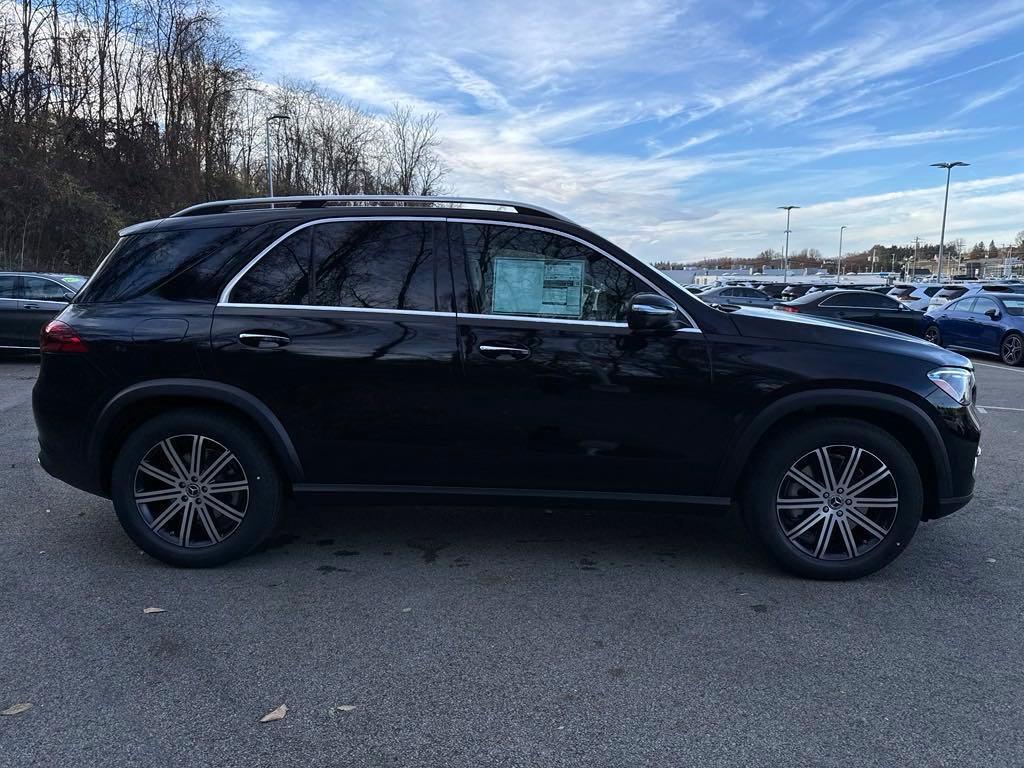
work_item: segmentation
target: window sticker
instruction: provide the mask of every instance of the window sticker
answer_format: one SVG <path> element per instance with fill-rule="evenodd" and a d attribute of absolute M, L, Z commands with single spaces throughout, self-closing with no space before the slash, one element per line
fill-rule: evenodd
<path fill-rule="evenodd" d="M 569 261 L 495 257 L 493 268 L 492 312 L 499 314 L 542 315 L 581 318 L 584 261 Z"/>

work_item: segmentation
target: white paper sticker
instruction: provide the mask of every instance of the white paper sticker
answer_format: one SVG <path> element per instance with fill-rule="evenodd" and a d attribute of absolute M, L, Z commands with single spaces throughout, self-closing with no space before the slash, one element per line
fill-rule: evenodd
<path fill-rule="evenodd" d="M 537 315 L 581 318 L 584 261 L 569 261 L 495 257 L 493 272 L 492 313 L 501 314 Z"/>

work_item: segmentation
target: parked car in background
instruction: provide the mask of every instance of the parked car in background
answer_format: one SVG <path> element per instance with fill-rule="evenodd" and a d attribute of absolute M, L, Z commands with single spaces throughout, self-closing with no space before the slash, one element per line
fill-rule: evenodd
<path fill-rule="evenodd" d="M 65 308 L 87 279 L 83 276 L 63 274 L 20 272 L 0 272 L 0 349 L 9 352 L 38 352 L 40 332 L 45 324 Z"/>
<path fill-rule="evenodd" d="M 762 291 L 773 299 L 780 300 L 783 292 L 787 286 L 783 283 L 763 283 L 755 285 L 755 289 Z"/>
<path fill-rule="evenodd" d="M 955 284 L 945 285 L 933 295 L 929 302 L 929 309 L 940 307 L 947 303 L 964 296 L 982 293 L 999 293 L 1014 292 L 1013 286 L 1001 282 L 999 283 L 987 283 Z"/>
<path fill-rule="evenodd" d="M 924 328 L 924 313 L 910 309 L 890 297 L 872 291 L 833 289 L 802 296 L 792 301 L 778 304 L 774 308 L 793 313 L 805 314 L 877 326 L 912 335 L 921 336 Z"/>
<path fill-rule="evenodd" d="M 965 296 L 927 313 L 924 338 L 938 345 L 999 356 L 1003 363 L 1014 366 L 1024 364 L 1024 290 L 1020 293 L 988 293 Z"/>
<path fill-rule="evenodd" d="M 906 550 L 919 522 L 954 512 L 971 500 L 980 429 L 974 410 L 974 373 L 970 359 L 906 335 L 758 308 L 706 304 L 649 265 L 558 214 L 527 204 L 454 198 L 369 198 L 360 196 L 279 198 L 204 203 L 161 219 L 129 227 L 80 294 L 45 330 L 33 404 L 43 470 L 75 486 L 110 498 L 126 533 L 148 554 L 179 566 L 212 566 L 242 556 L 272 532 L 289 499 L 426 503 L 508 502 L 643 505 L 742 510 L 752 535 L 779 564 L 803 576 L 844 580 L 872 573 Z"/>
<path fill-rule="evenodd" d="M 924 311 L 928 309 L 931 298 L 942 289 L 942 285 L 922 283 L 899 283 L 890 288 L 887 295 L 914 310 Z"/>
<path fill-rule="evenodd" d="M 754 288 L 735 286 L 723 286 L 705 290 L 699 294 L 700 299 L 710 304 L 729 304 L 743 306 L 755 306 L 765 308 L 771 308 L 776 301 L 764 292 Z"/>

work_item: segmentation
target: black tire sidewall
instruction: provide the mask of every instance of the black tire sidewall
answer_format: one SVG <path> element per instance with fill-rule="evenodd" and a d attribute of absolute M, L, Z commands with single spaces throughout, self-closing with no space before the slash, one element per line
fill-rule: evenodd
<path fill-rule="evenodd" d="M 931 342 L 937 346 L 942 346 L 942 340 L 941 333 L 937 325 L 933 324 L 925 328 L 924 336 L 927 340 L 928 331 L 934 329 L 935 335 L 935 340 Z"/>
<path fill-rule="evenodd" d="M 188 567 L 209 567 L 219 565 L 245 555 L 261 542 L 276 526 L 282 504 L 282 484 L 279 472 L 261 437 L 242 422 L 214 411 L 199 409 L 181 409 L 157 416 L 138 427 L 125 441 L 114 463 L 111 478 L 111 495 L 115 510 L 125 531 L 138 546 L 149 555 L 169 564 Z M 135 474 L 138 464 L 150 449 L 165 438 L 181 434 L 199 434 L 215 439 L 234 453 L 244 468 L 250 485 L 248 504 L 242 521 L 234 532 L 221 542 L 207 547 L 188 549 L 167 542 L 151 531 L 138 510 L 134 497 Z"/>
<path fill-rule="evenodd" d="M 894 437 L 874 425 L 854 420 L 829 419 L 792 427 L 787 435 L 771 443 L 755 457 L 756 467 L 750 478 L 745 495 L 745 505 L 750 527 L 756 539 L 777 562 L 789 571 L 804 577 L 839 580 L 857 578 L 879 570 L 889 563 L 908 546 L 921 520 L 924 498 L 920 474 L 910 454 Z M 898 488 L 900 501 L 896 519 L 886 538 L 866 554 L 850 560 L 840 561 L 819 560 L 800 551 L 787 540 L 777 517 L 775 501 L 782 478 L 794 462 L 807 453 L 821 447 L 836 444 L 847 444 L 866 449 L 880 458 L 892 472 Z"/>

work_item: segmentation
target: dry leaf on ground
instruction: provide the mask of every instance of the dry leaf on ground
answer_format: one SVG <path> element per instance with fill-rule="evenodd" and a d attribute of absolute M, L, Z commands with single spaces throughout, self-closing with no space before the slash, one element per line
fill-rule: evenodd
<path fill-rule="evenodd" d="M 357 708 L 356 705 L 338 705 L 332 707 L 328 709 L 329 714 L 333 715 L 339 712 L 349 712 L 354 710 Z"/>
<path fill-rule="evenodd" d="M 157 607 L 147 607 L 143 609 L 143 614 L 152 614 L 165 612 L 165 609 Z"/>
<path fill-rule="evenodd" d="M 0 712 L 0 715 L 9 716 L 18 715 L 32 708 L 34 706 L 30 703 L 19 703 L 13 705 L 6 709 Z"/>
<path fill-rule="evenodd" d="M 288 709 L 287 705 L 283 704 L 278 707 L 261 718 L 259 722 L 263 723 L 275 721 L 283 719 L 287 713 Z"/>

